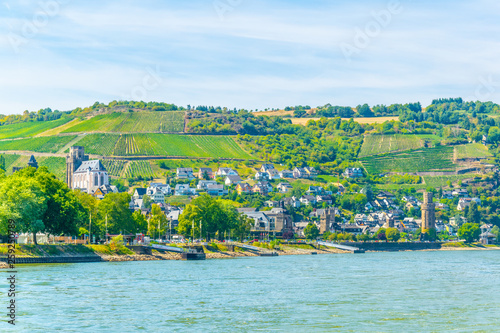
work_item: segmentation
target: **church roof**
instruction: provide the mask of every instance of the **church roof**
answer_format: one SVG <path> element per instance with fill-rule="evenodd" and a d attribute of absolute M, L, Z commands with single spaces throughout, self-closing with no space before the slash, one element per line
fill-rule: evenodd
<path fill-rule="evenodd" d="M 88 171 L 90 167 L 90 171 L 107 171 L 105 167 L 103 165 L 100 160 L 93 160 L 89 161 L 84 161 L 80 166 L 75 172 L 76 173 L 82 172 L 86 172 Z"/>

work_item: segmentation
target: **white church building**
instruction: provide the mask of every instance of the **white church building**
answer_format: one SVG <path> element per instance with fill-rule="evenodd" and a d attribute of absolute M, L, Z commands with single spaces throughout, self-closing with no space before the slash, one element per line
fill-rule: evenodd
<path fill-rule="evenodd" d="M 73 176 L 73 188 L 81 190 L 88 193 L 93 193 L 92 189 L 99 187 L 103 185 L 109 185 L 109 179 L 108 174 L 106 169 L 100 160 L 91 160 L 89 161 L 83 161 L 82 163 L 74 173 Z"/>

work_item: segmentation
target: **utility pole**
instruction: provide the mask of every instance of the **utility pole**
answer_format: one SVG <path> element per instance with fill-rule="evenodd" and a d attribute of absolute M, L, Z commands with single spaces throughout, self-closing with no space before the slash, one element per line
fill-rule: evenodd
<path fill-rule="evenodd" d="M 89 241 L 88 239 L 89 246 L 91 243 L 90 244 L 91 240 L 90 242 L 91 236 L 91 213 L 90 211 L 89 220 Z"/>
<path fill-rule="evenodd" d="M 108 216 L 106 213 L 106 236 L 105 234 L 106 245 L 108 242 Z"/>

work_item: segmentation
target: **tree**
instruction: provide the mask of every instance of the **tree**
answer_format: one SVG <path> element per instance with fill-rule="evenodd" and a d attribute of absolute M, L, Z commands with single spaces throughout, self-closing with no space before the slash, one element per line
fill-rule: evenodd
<path fill-rule="evenodd" d="M 132 217 L 137 230 L 138 231 L 146 233 L 147 232 L 148 224 L 148 223 L 145 216 L 142 214 L 140 210 L 137 210 L 132 213 Z"/>
<path fill-rule="evenodd" d="M 179 217 L 179 225 L 177 229 L 179 233 L 187 237 L 194 235 L 195 238 L 206 236 L 208 241 L 213 236 L 217 235 L 219 240 L 223 238 L 224 234 L 234 228 L 237 218 L 237 212 L 232 204 L 217 199 L 207 195 L 203 195 L 194 199 L 191 203 L 187 205 L 183 212 Z"/>
<path fill-rule="evenodd" d="M 92 231 L 96 227 L 97 233 L 103 235 L 105 231 L 106 217 L 107 217 L 108 232 L 112 234 L 125 233 L 134 233 L 137 231 L 132 214 L 129 208 L 129 205 L 131 198 L 128 193 L 108 193 L 98 204 L 98 218 L 92 218 Z"/>
<path fill-rule="evenodd" d="M 233 235 L 238 239 L 241 241 L 248 235 L 254 223 L 254 220 L 250 218 L 243 214 L 238 214 L 235 225 L 232 231 Z"/>
<path fill-rule="evenodd" d="M 491 233 L 495 235 L 496 237 L 496 242 L 498 243 L 500 240 L 500 228 L 496 225 L 491 229 Z"/>
<path fill-rule="evenodd" d="M 152 206 L 153 202 L 150 196 L 146 195 L 144 195 L 143 198 L 143 205 L 146 209 L 150 209 Z"/>
<path fill-rule="evenodd" d="M 16 221 L 16 232 L 30 232 L 34 234 L 34 241 L 37 245 L 36 237 L 36 233 L 44 230 L 45 227 L 41 221 L 47 209 L 46 198 L 38 182 L 35 179 L 20 177 L 17 173 L 12 176 L 5 178 L 0 184 L 0 230 L 3 234 L 7 234 L 7 220 L 12 219 Z"/>
<path fill-rule="evenodd" d="M 376 235 L 378 240 L 385 240 L 385 241 L 387 240 L 386 233 L 386 229 L 384 228 L 380 228 L 377 232 L 377 234 Z"/>
<path fill-rule="evenodd" d="M 74 192 L 69 189 L 65 183 L 59 180 L 45 167 L 39 167 L 33 174 L 34 168 L 26 168 L 20 171 L 20 175 L 27 174 L 33 176 L 40 185 L 43 192 L 46 198 L 47 208 L 42 218 L 45 231 L 55 235 L 65 234 L 68 235 L 73 235 L 77 233 L 78 227 L 84 225 L 86 215 L 82 204 L 78 199 Z"/>
<path fill-rule="evenodd" d="M 319 235 L 319 230 L 316 225 L 317 224 L 311 223 L 310 223 L 305 227 L 304 232 L 306 239 L 316 239 Z"/>
<path fill-rule="evenodd" d="M 479 210 L 478 209 L 477 204 L 475 201 L 471 201 L 467 214 L 467 218 L 468 222 L 472 223 L 476 223 L 479 224 L 481 220 L 481 214 Z"/>
<path fill-rule="evenodd" d="M 153 203 L 151 211 L 151 216 L 149 222 L 149 227 L 148 231 L 150 235 L 155 235 L 155 234 L 159 236 L 165 233 L 168 226 L 168 220 L 166 216 L 159 206 Z"/>
<path fill-rule="evenodd" d="M 457 233 L 457 234 L 460 238 L 464 239 L 466 243 L 470 243 L 478 240 L 480 233 L 480 229 L 477 223 L 464 223 L 459 229 Z"/>
<path fill-rule="evenodd" d="M 365 242 L 371 238 L 367 235 L 365 234 L 361 234 L 357 236 L 357 240 L 363 242 Z"/>
<path fill-rule="evenodd" d="M 400 231 L 395 228 L 388 228 L 387 230 L 386 228 L 386 233 L 385 233 L 387 240 L 393 242 L 397 242 L 400 238 Z"/>

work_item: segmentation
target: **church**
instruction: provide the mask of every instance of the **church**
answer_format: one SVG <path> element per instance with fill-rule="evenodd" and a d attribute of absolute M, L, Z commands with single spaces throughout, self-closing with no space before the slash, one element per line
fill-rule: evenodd
<path fill-rule="evenodd" d="M 84 154 L 84 147 L 75 146 L 70 148 L 70 153 L 67 158 L 67 181 L 70 188 L 80 190 L 92 194 L 96 191 L 99 187 L 109 185 L 109 177 L 106 169 L 100 160 L 89 160 L 87 155 Z"/>
<path fill-rule="evenodd" d="M 93 187 L 99 187 L 103 185 L 109 185 L 109 180 L 107 171 L 103 165 L 100 160 L 92 160 L 88 161 L 84 161 L 73 174 L 73 189 L 79 189 L 88 193 L 93 193 Z"/>

